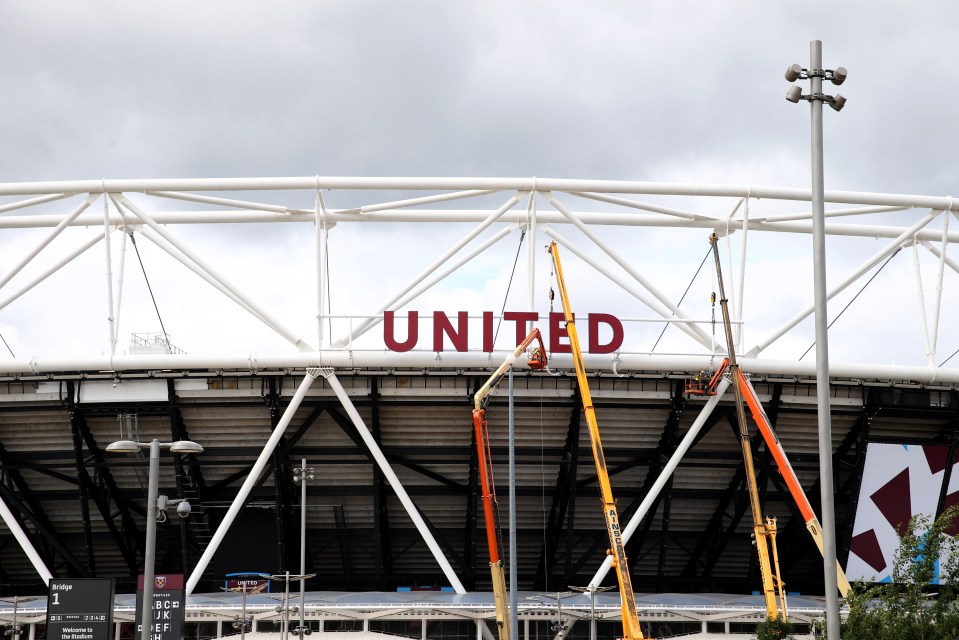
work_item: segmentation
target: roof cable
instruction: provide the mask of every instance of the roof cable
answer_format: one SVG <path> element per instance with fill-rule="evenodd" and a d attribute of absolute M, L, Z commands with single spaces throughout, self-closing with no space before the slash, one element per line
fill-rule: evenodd
<path fill-rule="evenodd" d="M 850 301 L 846 305 L 832 321 L 827 326 L 827 330 L 831 328 L 833 325 L 853 303 L 891 260 L 900 252 L 902 247 L 900 245 L 887 259 L 873 275 L 869 279 Z M 800 362 L 812 349 L 816 344 L 815 340 L 800 357 L 799 360 Z"/>
<path fill-rule="evenodd" d="M 4 345 L 10 353 L 11 357 L 16 357 L 14 353 L 5 339 L 1 333 L 0 336 L 0 341 L 1 339 Z"/>
<path fill-rule="evenodd" d="M 686 289 L 679 301 L 676 308 L 681 305 L 692 286 L 710 255 L 712 249 L 710 248 Z M 666 331 L 671 324 L 667 322 L 659 336 L 650 351 L 651 353 L 654 352 L 659 343 Z M 716 303 L 714 299 L 712 303 Z"/>
<path fill-rule="evenodd" d="M 499 321 L 495 330 L 493 340 L 494 349 L 499 330 L 502 324 L 506 306 L 513 279 L 517 268 L 519 255 L 526 235 L 526 230 L 522 229 L 513 266 L 504 299 Z"/>
<path fill-rule="evenodd" d="M 137 255 L 140 266 L 152 301 L 157 314 L 164 341 L 171 354 L 173 351 L 169 338 L 164 326 L 153 291 L 146 273 L 143 261 L 138 249 L 132 230 L 129 234 L 131 241 Z"/>

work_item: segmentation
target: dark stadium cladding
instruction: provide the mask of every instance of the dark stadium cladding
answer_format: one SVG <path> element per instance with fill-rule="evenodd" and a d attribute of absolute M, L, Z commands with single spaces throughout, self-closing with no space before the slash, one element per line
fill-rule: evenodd
<path fill-rule="evenodd" d="M 623 343 L 624 334 L 622 322 L 614 315 L 602 313 L 589 313 L 587 317 L 588 342 L 586 352 L 593 354 L 603 354 L 615 352 Z M 455 326 L 446 312 L 434 311 L 432 315 L 432 351 L 441 352 L 445 350 L 445 336 L 456 352 L 467 352 L 469 343 L 469 312 L 462 311 L 455 313 Z M 406 352 L 416 348 L 419 338 L 419 311 L 408 311 L 406 339 L 401 342 L 396 339 L 395 312 L 387 310 L 384 314 L 384 341 L 387 348 L 395 352 Z M 568 338 L 563 313 L 551 312 L 548 318 L 548 352 L 553 353 L 571 353 Z M 515 344 L 522 343 L 527 333 L 527 323 L 537 323 L 540 317 L 536 312 L 507 312 L 503 313 L 503 321 L 515 323 Z M 481 320 L 482 326 L 482 352 L 492 352 L 495 332 L 494 312 L 483 312 Z M 602 344 L 599 337 L 601 324 L 610 328 L 612 335 L 608 342 Z"/>

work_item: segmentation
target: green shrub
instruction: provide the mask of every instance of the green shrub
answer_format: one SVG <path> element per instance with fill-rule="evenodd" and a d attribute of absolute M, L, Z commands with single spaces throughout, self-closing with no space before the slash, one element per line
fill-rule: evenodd
<path fill-rule="evenodd" d="M 892 574 L 893 582 L 880 584 L 855 582 L 845 602 L 850 612 L 841 626 L 842 640 L 870 640 L 886 638 L 900 640 L 959 640 L 959 540 L 946 535 L 945 531 L 959 515 L 959 508 L 952 507 L 930 524 L 930 517 L 918 516 L 910 520 L 907 532 L 901 539 L 895 557 Z M 939 585 L 930 585 L 936 573 L 936 563 L 945 550 L 946 561 L 939 569 Z M 816 637 L 825 638 L 824 625 L 816 625 Z"/>

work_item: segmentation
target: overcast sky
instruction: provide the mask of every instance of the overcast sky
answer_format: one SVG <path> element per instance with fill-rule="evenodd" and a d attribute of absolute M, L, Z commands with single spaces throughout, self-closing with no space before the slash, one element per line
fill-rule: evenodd
<path fill-rule="evenodd" d="M 97 178 L 351 175 L 356 176 L 527 176 L 809 187 L 809 108 L 785 102 L 784 69 L 794 61 L 808 67 L 810 39 L 822 39 L 825 67 L 846 66 L 850 78 L 840 90 L 849 100 L 841 114 L 825 110 L 827 189 L 956 196 L 958 126 L 955 117 L 959 79 L 953 42 L 959 7 L 955 2 L 570 2 L 231 2 L 6 2 L 0 10 L 0 78 L 5 93 L 0 105 L 0 182 Z M 17 354 L 103 351 L 103 336 L 71 335 L 74 305 L 105 307 L 103 287 L 66 275 L 0 313 L 0 332 Z M 207 229 L 191 231 L 195 243 L 228 254 L 234 239 Z M 675 282 L 679 294 L 706 251 L 705 242 L 685 259 Z M 0 273 L 12 265 L 24 239 L 0 238 Z M 156 275 L 161 307 L 187 306 L 202 298 L 178 297 Z M 168 330 L 194 351 L 202 330 L 182 322 Z M 266 278 L 276 287 L 295 266 L 278 261 Z M 959 335 L 954 329 L 940 340 L 947 353 L 959 347 Z M 277 235 L 279 248 L 309 241 L 292 235 Z M 153 312 L 148 298 L 139 298 L 145 328 Z M 99 254 L 83 267 L 100 276 Z"/>

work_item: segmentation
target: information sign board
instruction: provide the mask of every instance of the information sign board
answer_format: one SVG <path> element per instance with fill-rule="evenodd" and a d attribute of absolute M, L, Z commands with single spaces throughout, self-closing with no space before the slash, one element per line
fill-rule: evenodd
<path fill-rule="evenodd" d="M 114 579 L 93 578 L 93 579 L 50 580 L 47 608 L 47 640 L 111 640 L 113 628 L 112 619 L 114 599 Z"/>
<path fill-rule="evenodd" d="M 182 632 L 184 616 L 184 578 L 183 574 L 154 575 L 151 640 L 181 640 Z M 143 600 L 143 577 L 141 574 L 138 580 L 137 603 L 136 607 L 137 615 L 137 637 L 140 637 L 142 627 L 140 617 Z"/>

